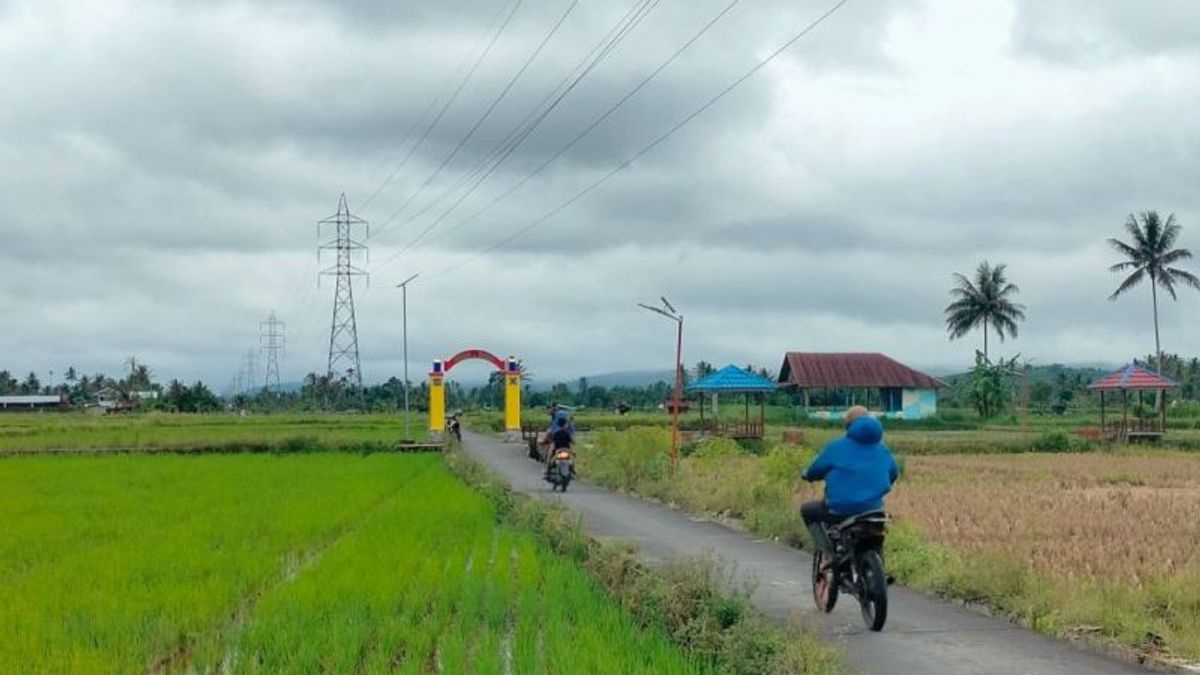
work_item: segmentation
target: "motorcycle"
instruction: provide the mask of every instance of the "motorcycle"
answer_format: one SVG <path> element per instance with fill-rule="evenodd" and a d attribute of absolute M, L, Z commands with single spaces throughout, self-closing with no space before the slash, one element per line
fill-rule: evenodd
<path fill-rule="evenodd" d="M 458 416 L 451 416 L 448 421 L 448 431 L 460 442 L 462 441 L 461 426 L 460 421 Z"/>
<path fill-rule="evenodd" d="M 548 468 L 545 478 L 551 485 L 552 492 L 556 489 L 561 489 L 562 492 L 566 492 L 574 474 L 572 454 L 566 450 L 559 450 L 555 455 Z"/>
<path fill-rule="evenodd" d="M 827 613 L 833 610 L 841 591 L 858 599 L 864 624 L 872 631 L 881 631 L 887 619 L 887 590 L 890 580 L 885 574 L 882 552 L 889 518 L 882 510 L 853 516 L 837 524 L 823 525 L 833 545 L 833 553 L 818 551 L 814 554 L 812 571 L 814 600 L 819 610 Z"/>

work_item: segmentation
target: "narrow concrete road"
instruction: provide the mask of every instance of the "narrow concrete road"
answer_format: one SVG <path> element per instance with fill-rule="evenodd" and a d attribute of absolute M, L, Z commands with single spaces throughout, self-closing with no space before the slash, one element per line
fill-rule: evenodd
<path fill-rule="evenodd" d="M 513 488 L 540 498 L 558 500 L 578 514 L 593 537 L 625 540 L 636 544 L 642 558 L 651 563 L 712 553 L 734 566 L 739 577 L 756 582 L 755 603 L 771 617 L 787 619 L 799 613 L 817 617 L 831 638 L 845 648 L 850 663 L 862 672 L 875 674 L 952 675 L 1010 675 L 1146 673 L 1145 669 L 1111 660 L 908 589 L 892 587 L 889 594 L 889 620 L 882 634 L 864 630 L 854 598 L 842 598 L 831 615 L 817 615 L 811 599 L 809 575 L 811 559 L 805 553 L 664 507 L 582 483 L 573 484 L 566 495 L 553 494 L 541 479 L 539 466 L 525 457 L 525 445 L 506 443 L 492 437 L 464 432 L 465 450 L 508 480 Z"/>

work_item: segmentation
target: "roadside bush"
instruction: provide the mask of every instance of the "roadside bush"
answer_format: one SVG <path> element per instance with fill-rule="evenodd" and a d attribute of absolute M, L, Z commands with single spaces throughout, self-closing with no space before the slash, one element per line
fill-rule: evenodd
<path fill-rule="evenodd" d="M 1044 433 L 1037 437 L 1033 444 L 1033 449 L 1042 452 L 1067 452 L 1071 450 L 1072 443 L 1070 437 L 1065 433 L 1061 431 L 1052 431 Z"/>
<path fill-rule="evenodd" d="M 731 439 L 716 437 L 709 437 L 697 442 L 695 450 L 691 453 L 693 457 L 701 459 L 710 459 L 739 456 L 745 454 L 739 443 Z"/>
<path fill-rule="evenodd" d="M 816 456 L 816 451 L 798 445 L 782 444 L 773 447 L 763 456 L 762 461 L 763 470 L 767 477 L 771 480 L 787 484 L 797 484 L 800 480 L 800 475 Z"/>
<path fill-rule="evenodd" d="M 586 465 L 587 475 L 600 482 L 627 490 L 638 490 L 640 485 L 649 487 L 663 479 L 669 472 L 670 460 L 669 455 L 670 431 L 658 428 L 638 427 L 623 432 L 604 430 L 597 433 L 593 443 L 581 455 L 581 472 Z"/>

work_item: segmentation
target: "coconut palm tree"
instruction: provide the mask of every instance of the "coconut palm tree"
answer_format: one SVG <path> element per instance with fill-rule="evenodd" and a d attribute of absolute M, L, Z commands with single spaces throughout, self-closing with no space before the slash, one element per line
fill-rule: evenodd
<path fill-rule="evenodd" d="M 1126 259 L 1111 266 L 1110 271 L 1116 273 L 1131 272 L 1109 297 L 1109 301 L 1114 301 L 1149 277 L 1152 295 L 1157 367 L 1161 372 L 1162 360 L 1158 315 L 1157 290 L 1161 286 L 1173 299 L 1177 299 L 1176 285 L 1185 285 L 1200 290 L 1200 279 L 1191 273 L 1174 265 L 1193 257 L 1191 252 L 1184 248 L 1173 248 L 1181 230 L 1172 212 L 1164 222 L 1156 211 L 1147 211 L 1135 216 L 1130 213 L 1124 225 L 1131 238 L 1131 244 L 1111 237 L 1107 242 Z"/>
<path fill-rule="evenodd" d="M 955 299 L 945 309 L 947 331 L 951 340 L 963 337 L 978 327 L 982 327 L 984 336 L 983 351 L 984 359 L 988 357 L 989 325 L 993 328 L 1002 341 L 1007 336 L 1016 337 L 1018 332 L 1017 321 L 1025 319 L 1024 305 L 1015 302 L 1012 297 L 1019 292 L 1019 288 L 1005 277 L 1006 264 L 991 266 L 986 260 L 977 267 L 973 281 L 960 273 L 953 274 L 957 285 L 949 292 Z"/>

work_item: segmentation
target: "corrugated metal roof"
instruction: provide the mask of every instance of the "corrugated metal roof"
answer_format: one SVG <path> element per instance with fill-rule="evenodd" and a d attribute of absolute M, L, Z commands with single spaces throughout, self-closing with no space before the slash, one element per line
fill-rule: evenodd
<path fill-rule="evenodd" d="M 1155 372 L 1134 364 L 1130 364 L 1089 385 L 1089 389 L 1096 390 L 1160 390 L 1174 388 L 1178 386 L 1176 382 Z"/>
<path fill-rule="evenodd" d="M 699 380 L 688 387 L 689 391 L 722 392 L 741 392 L 772 391 L 776 390 L 776 384 L 768 379 L 733 365 L 727 366 Z"/>
<path fill-rule="evenodd" d="M 828 353 L 788 352 L 785 356 L 778 380 L 781 384 L 809 388 L 895 387 L 899 388 L 934 389 L 948 387 L 945 382 L 904 365 L 881 353 Z"/>

